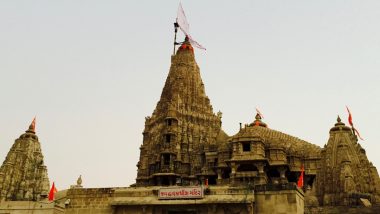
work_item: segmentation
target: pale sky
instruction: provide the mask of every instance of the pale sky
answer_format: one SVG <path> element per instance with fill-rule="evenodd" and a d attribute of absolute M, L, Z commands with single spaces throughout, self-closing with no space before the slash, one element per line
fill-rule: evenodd
<path fill-rule="evenodd" d="M 37 116 L 37 134 L 40 140 L 50 180 L 55 182 L 58 189 L 67 189 L 82 174 L 84 187 L 105 187 L 128 186 L 135 182 L 138 159 L 144 125 L 144 117 L 151 115 L 159 98 L 169 69 L 174 34 L 173 27 L 179 1 L 105 1 L 95 0 L 37 1 L 2 0 L 0 7 L 0 162 L 4 160 L 13 143 L 28 127 L 33 117 Z M 196 1 L 184 0 L 182 2 L 194 38 L 205 47 L 208 51 L 196 50 L 195 55 L 200 68 L 206 91 L 216 112 L 223 111 L 223 129 L 230 135 L 236 134 L 240 123 L 248 123 L 253 121 L 256 106 L 261 110 L 269 127 L 292 135 L 321 146 L 327 143 L 330 128 L 335 124 L 338 113 L 347 124 L 346 104 L 350 107 L 355 125 L 365 140 L 359 143 L 366 149 L 368 158 L 376 167 L 380 168 L 380 113 L 380 24 L 380 1 L 319 0 L 315 1 L 288 0 L 256 1 Z M 184 38 L 180 32 L 179 41 Z"/>

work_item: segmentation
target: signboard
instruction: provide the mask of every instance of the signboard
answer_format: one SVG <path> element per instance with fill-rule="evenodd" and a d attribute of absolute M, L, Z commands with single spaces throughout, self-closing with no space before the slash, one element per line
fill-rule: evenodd
<path fill-rule="evenodd" d="M 158 199 L 191 199 L 204 198 L 203 189 L 201 186 L 197 186 L 195 187 L 173 187 L 163 188 L 159 189 L 158 194 Z"/>

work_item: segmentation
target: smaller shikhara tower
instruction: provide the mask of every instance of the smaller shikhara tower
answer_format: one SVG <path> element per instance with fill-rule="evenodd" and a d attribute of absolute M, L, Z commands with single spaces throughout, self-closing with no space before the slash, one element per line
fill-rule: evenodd
<path fill-rule="evenodd" d="M 337 123 L 330 130 L 330 137 L 328 142 L 322 150 L 321 155 L 321 160 L 320 169 L 317 175 L 318 195 L 321 205 L 352 205 L 360 198 L 369 200 L 374 203 L 380 203 L 380 180 L 376 168 L 368 159 L 365 151 L 359 143 L 357 138 L 352 129 L 344 124 L 338 116 Z"/>
<path fill-rule="evenodd" d="M 203 82 L 200 75 L 200 71 L 194 57 L 194 51 L 192 46 L 186 37 L 184 41 L 172 57 L 170 70 L 159 101 L 151 117 L 146 117 L 145 128 L 143 134 L 143 143 L 140 149 L 140 159 L 138 163 L 137 186 L 162 185 L 172 185 L 179 183 L 186 185 L 195 184 L 200 180 L 208 178 L 212 182 L 216 182 L 216 177 L 215 173 L 209 171 L 211 167 L 203 167 L 207 164 L 211 166 L 217 165 L 217 147 L 219 143 L 226 140 L 227 136 L 221 129 L 221 113 L 214 114 L 209 98 L 206 96 Z"/>
<path fill-rule="evenodd" d="M 8 201 L 37 201 L 47 196 L 49 189 L 49 180 L 47 174 L 47 168 L 44 164 L 40 143 L 35 132 L 35 120 L 34 120 L 27 131 L 17 139 L 16 139 L 0 169 L 0 202 L 5 200 Z"/>

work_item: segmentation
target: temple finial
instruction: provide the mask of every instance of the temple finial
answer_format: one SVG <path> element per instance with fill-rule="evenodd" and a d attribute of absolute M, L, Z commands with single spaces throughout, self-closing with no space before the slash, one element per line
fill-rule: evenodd
<path fill-rule="evenodd" d="M 262 118 L 260 114 L 258 112 L 255 117 L 256 120 L 261 120 Z"/>
<path fill-rule="evenodd" d="M 77 186 L 81 186 L 82 182 L 81 174 L 77 180 Z"/>

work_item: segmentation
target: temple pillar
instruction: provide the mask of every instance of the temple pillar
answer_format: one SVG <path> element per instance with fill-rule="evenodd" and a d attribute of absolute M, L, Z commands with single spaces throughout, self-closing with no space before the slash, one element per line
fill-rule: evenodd
<path fill-rule="evenodd" d="M 282 167 L 278 167 L 277 170 L 279 171 L 280 175 L 280 183 L 288 183 L 288 181 L 285 175 L 287 168 L 284 166 L 280 166 Z"/>
<path fill-rule="evenodd" d="M 265 163 L 261 163 L 261 162 L 259 163 L 258 163 L 253 164 L 257 167 L 258 171 L 258 184 L 266 184 L 267 182 L 267 177 L 264 171 L 264 169 Z"/>
<path fill-rule="evenodd" d="M 222 182 L 222 170 L 221 169 L 217 169 L 217 183 L 219 186 Z"/>
<path fill-rule="evenodd" d="M 236 182 L 235 179 L 236 169 L 237 167 L 235 163 L 233 161 L 231 164 L 231 171 L 230 178 L 230 182 L 233 186 Z"/>

